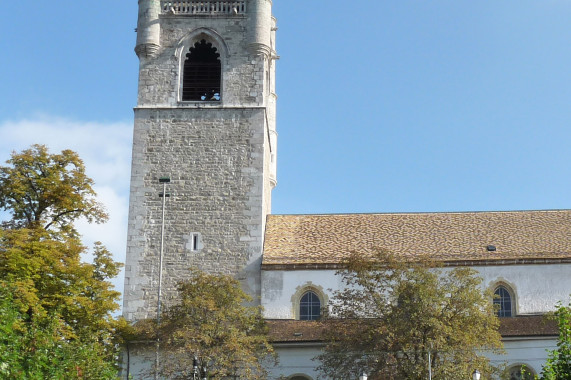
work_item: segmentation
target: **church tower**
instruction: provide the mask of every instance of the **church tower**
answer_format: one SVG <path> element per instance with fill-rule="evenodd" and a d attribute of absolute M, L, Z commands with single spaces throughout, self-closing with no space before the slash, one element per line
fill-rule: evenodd
<path fill-rule="evenodd" d="M 275 77 L 275 21 L 271 13 L 272 0 L 222 0 L 185 1 L 139 0 L 136 52 L 140 60 L 138 98 L 135 115 L 123 315 L 130 321 L 154 318 L 157 312 L 159 280 L 162 285 L 162 299 L 166 300 L 173 295 L 178 281 L 185 279 L 191 266 L 209 272 L 235 275 L 255 299 L 260 294 L 260 266 L 266 217 L 271 207 L 271 191 L 276 184 Z"/>

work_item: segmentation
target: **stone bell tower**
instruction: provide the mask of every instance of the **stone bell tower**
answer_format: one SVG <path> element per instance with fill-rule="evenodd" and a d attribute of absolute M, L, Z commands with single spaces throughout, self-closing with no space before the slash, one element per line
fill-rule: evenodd
<path fill-rule="evenodd" d="M 177 282 L 188 276 L 190 266 L 210 272 L 236 275 L 255 299 L 260 293 L 260 265 L 266 216 L 271 209 L 271 191 L 276 184 L 275 77 L 275 21 L 271 13 L 272 0 L 221 0 L 185 1 L 139 0 L 139 7 L 136 52 L 140 60 L 138 98 L 135 110 L 127 252 L 123 315 L 131 321 L 155 317 L 157 310 L 157 292 L 160 271 L 162 275 L 162 294 L 166 301 L 174 292 Z M 162 271 L 159 265 L 163 219 L 164 229 Z M 170 196 L 165 198 L 163 218 L 163 185 Z M 166 176 L 171 180 L 166 185 L 158 181 Z"/>

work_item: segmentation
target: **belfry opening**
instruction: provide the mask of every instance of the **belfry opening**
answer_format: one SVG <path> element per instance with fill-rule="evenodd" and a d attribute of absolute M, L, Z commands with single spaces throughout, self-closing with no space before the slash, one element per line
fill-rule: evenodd
<path fill-rule="evenodd" d="M 221 97 L 221 68 L 220 55 L 212 44 L 203 39 L 197 42 L 191 47 L 186 55 L 186 59 L 184 63 L 182 101 L 220 101 Z"/>

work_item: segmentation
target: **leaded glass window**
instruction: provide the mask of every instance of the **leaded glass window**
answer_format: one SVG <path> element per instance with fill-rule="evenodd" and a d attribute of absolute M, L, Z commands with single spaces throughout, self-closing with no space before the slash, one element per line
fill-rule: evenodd
<path fill-rule="evenodd" d="M 300 300 L 300 310 L 299 314 L 300 320 L 316 320 L 320 317 L 321 309 L 321 302 L 317 294 L 311 291 L 307 291 L 309 292 L 304 293 Z"/>
<path fill-rule="evenodd" d="M 496 305 L 498 317 L 512 317 L 512 295 L 506 287 L 502 286 L 498 286 L 494 293 L 494 305 Z"/>

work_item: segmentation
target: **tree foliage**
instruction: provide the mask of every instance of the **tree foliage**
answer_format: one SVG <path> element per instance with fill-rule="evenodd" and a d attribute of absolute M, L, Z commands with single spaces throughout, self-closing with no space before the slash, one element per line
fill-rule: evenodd
<path fill-rule="evenodd" d="M 370 379 L 396 379 L 419 380 L 428 378 L 429 360 L 433 380 L 470 378 L 473 370 L 477 367 L 485 376 L 495 372 L 488 359 L 480 354 L 481 350 L 499 351 L 501 347 L 501 337 L 498 331 L 499 322 L 494 312 L 491 295 L 480 290 L 481 280 L 471 268 L 439 268 L 429 260 L 403 261 L 387 251 L 380 250 L 373 257 L 365 259 L 354 253 L 348 260 L 346 270 L 339 272 L 346 287 L 335 294 L 331 302 L 331 313 L 324 321 L 327 344 L 323 354 L 319 356 L 321 372 L 330 378 L 337 379 L 357 378 L 362 371 L 368 372 Z"/>
<path fill-rule="evenodd" d="M 546 363 L 543 368 L 539 379 L 544 380 L 571 380 L 571 302 L 567 307 L 559 303 L 554 314 L 555 317 L 558 322 L 559 334 L 557 345 L 557 349 L 550 352 Z"/>
<path fill-rule="evenodd" d="M 82 216 L 93 222 L 105 221 L 106 215 L 101 206 L 96 202 L 91 179 L 85 175 L 83 164 L 74 152 L 64 151 L 60 154 L 49 154 L 44 146 L 36 145 L 20 153 L 14 153 L 5 168 L 0 166 L 0 207 L 7 211 L 11 219 L 3 221 L 0 231 L 0 278 L 2 310 L 11 317 L 4 320 L 0 338 L 8 358 L 2 358 L 1 367 L 9 363 L 10 375 L 5 378 L 74 378 L 70 375 L 60 376 L 57 371 L 69 372 L 72 365 L 78 374 L 97 373 L 89 378 L 114 378 L 117 351 L 113 333 L 122 323 L 113 319 L 112 312 L 118 309 L 119 293 L 113 289 L 110 279 L 118 274 L 121 265 L 113 260 L 109 251 L 100 243 L 96 243 L 91 253 L 94 258 L 92 263 L 83 263 L 80 257 L 88 252 L 74 226 L 74 222 Z"/>
<path fill-rule="evenodd" d="M 87 249 L 75 238 L 70 238 L 54 240 L 49 238 L 49 234 L 43 229 L 0 230 L 0 279 L 12 285 L 14 293 L 14 304 L 20 311 L 43 315 L 56 311 L 70 327 L 70 333 L 76 338 L 78 334 L 90 336 L 108 328 L 114 322 L 110 314 L 118 308 L 119 293 L 114 290 L 109 280 L 117 275 L 120 265 L 112 260 L 110 252 L 98 242 L 93 249 L 94 263 L 81 262 L 81 256 Z"/>
<path fill-rule="evenodd" d="M 197 358 L 199 368 L 206 367 L 209 379 L 237 378 L 258 379 L 265 379 L 267 375 L 263 363 L 273 358 L 273 350 L 266 337 L 267 331 L 260 307 L 247 305 L 253 300 L 241 288 L 239 282 L 231 276 L 207 274 L 194 269 L 189 280 L 179 283 L 177 303 L 167 309 L 163 314 L 159 331 L 161 352 L 161 362 L 160 373 L 169 378 L 192 378 L 193 358 Z"/>
<path fill-rule="evenodd" d="M 109 348 L 99 342 L 96 337 L 92 338 L 86 337 L 80 340 L 68 338 L 68 325 L 55 313 L 51 313 L 41 316 L 34 316 L 20 311 L 16 306 L 9 292 L 10 284 L 1 283 L 0 292 L 0 345 L 0 378 L 5 379 L 115 379 L 117 370 L 113 364 L 108 361 L 109 355 Z"/>
<path fill-rule="evenodd" d="M 20 228 L 30 228 L 41 227 L 47 230 L 58 230 L 73 234 L 77 234 L 73 224 L 79 217 L 84 217 L 90 222 L 106 222 L 107 216 L 102 205 L 96 201 L 96 194 L 92 187 L 94 181 L 86 175 L 83 162 L 76 153 L 70 150 L 65 150 L 58 154 L 50 154 L 46 146 L 42 145 L 34 145 L 18 154 L 14 152 L 7 162 L 10 165 L 0 167 L 0 209 L 10 212 L 12 219 L 5 222 L 5 226 Z"/>

